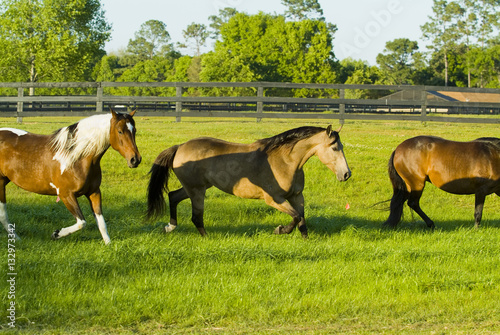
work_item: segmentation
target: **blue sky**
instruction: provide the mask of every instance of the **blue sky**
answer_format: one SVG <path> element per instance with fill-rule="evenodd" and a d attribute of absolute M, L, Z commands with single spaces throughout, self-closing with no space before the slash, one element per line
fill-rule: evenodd
<path fill-rule="evenodd" d="M 334 51 L 337 58 L 342 59 L 349 57 L 367 61 L 372 65 L 376 64 L 375 59 L 377 54 L 383 52 L 386 42 L 397 38 L 406 37 L 419 42 L 420 49 L 424 51 L 426 42 L 421 39 L 420 26 L 429 20 L 428 16 L 432 13 L 433 0 L 412 1 L 408 0 L 353 0 L 349 1 L 329 0 L 319 0 L 322 7 L 327 21 L 337 25 L 338 31 L 335 36 L 334 45 Z M 218 14 L 219 9 L 226 7 L 232 7 L 241 12 L 255 14 L 261 11 L 268 13 L 283 13 L 285 9 L 280 0 L 142 0 L 101 0 L 107 19 L 113 25 L 112 40 L 106 44 L 106 50 L 110 52 L 117 51 L 126 47 L 129 41 L 139 29 L 140 25 L 150 19 L 160 20 L 165 23 L 174 43 L 183 42 L 182 31 L 190 24 L 194 22 L 209 25 L 208 16 Z M 211 49 L 213 42 L 209 41 L 204 51 Z"/>

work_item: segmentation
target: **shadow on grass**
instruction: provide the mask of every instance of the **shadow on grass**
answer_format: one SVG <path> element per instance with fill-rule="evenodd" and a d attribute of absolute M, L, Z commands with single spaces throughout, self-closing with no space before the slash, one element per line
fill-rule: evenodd
<path fill-rule="evenodd" d="M 37 240 L 51 242 L 51 235 L 54 230 L 73 225 L 75 220 L 62 203 L 45 202 L 41 204 L 31 204 L 21 205 L 13 203 L 8 204 L 8 211 L 11 222 L 16 224 L 16 231 L 21 238 L 29 238 Z M 103 210 L 111 239 L 120 239 L 145 234 L 163 234 L 165 226 L 169 219 L 168 215 L 153 222 L 144 222 L 143 211 L 143 204 L 135 201 L 119 206 L 109 206 Z M 258 222 L 250 217 L 248 221 L 242 220 L 238 224 L 216 223 L 217 215 L 211 215 L 205 226 L 208 234 L 246 236 L 250 237 L 261 234 L 267 234 L 271 235 L 279 224 L 287 224 L 291 221 L 288 216 L 279 214 L 279 222 L 269 222 L 276 211 L 272 208 L 262 207 L 255 210 L 263 222 Z M 306 216 L 306 223 L 310 235 L 325 236 L 331 236 L 339 234 L 348 229 L 362 230 L 366 232 L 374 231 L 392 231 L 393 229 L 383 227 L 383 221 L 347 216 L 343 214 L 338 216 Z M 102 241 L 99 230 L 86 201 L 81 204 L 87 223 L 85 228 L 61 240 L 80 241 Z M 397 226 L 396 231 L 405 231 L 419 233 L 432 232 L 417 215 L 407 216 Z M 456 231 L 462 229 L 474 229 L 474 220 L 446 221 L 441 221 L 435 217 L 435 231 Z M 189 216 L 183 215 L 178 227 L 172 234 L 199 234 Z M 500 228 L 500 219 L 483 219 L 480 229 L 489 228 Z M 235 210 L 228 210 L 226 215 L 234 215 Z M 297 229 L 291 234 L 300 235 Z"/>

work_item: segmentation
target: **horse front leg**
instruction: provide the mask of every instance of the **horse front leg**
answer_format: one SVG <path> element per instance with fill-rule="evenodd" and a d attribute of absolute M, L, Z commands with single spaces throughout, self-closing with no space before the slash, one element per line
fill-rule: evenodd
<path fill-rule="evenodd" d="M 274 234 L 290 234 L 294 229 L 298 225 L 302 235 L 306 239 L 308 236 L 307 228 L 305 224 L 304 211 L 304 201 L 302 193 L 291 198 L 287 200 L 283 199 L 282 203 L 267 194 L 264 199 L 268 205 L 275 208 L 281 212 L 288 214 L 292 217 L 292 222 L 286 226 L 280 225 L 274 230 Z"/>
<path fill-rule="evenodd" d="M 105 244 L 110 244 L 110 238 L 107 229 L 106 223 L 102 214 L 102 206 L 101 193 L 99 189 L 97 191 L 91 194 L 87 197 L 89 201 L 100 232 Z"/>
<path fill-rule="evenodd" d="M 66 195 L 60 195 L 60 200 L 64 203 L 66 207 L 75 218 L 77 222 L 74 225 L 57 230 L 53 232 L 52 237 L 53 241 L 69 235 L 84 228 L 86 224 L 84 217 L 75 195 L 71 193 L 72 194 Z"/>

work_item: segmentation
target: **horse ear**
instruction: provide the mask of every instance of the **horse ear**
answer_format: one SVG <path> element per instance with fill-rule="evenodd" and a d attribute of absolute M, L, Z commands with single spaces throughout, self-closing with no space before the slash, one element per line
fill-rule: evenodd
<path fill-rule="evenodd" d="M 328 137 L 331 137 L 332 133 L 332 126 L 330 125 L 329 124 L 326 130 L 326 134 L 327 132 Z"/>
<path fill-rule="evenodd" d="M 110 107 L 110 110 L 114 118 L 118 117 L 117 116 L 117 113 Z"/>
<path fill-rule="evenodd" d="M 135 110 L 131 112 L 130 111 L 129 116 L 133 117 L 135 114 L 137 110 Z"/>
<path fill-rule="evenodd" d="M 340 132 L 343 127 L 343 124 L 341 124 L 339 130 L 338 128 L 337 133 L 341 133 Z"/>

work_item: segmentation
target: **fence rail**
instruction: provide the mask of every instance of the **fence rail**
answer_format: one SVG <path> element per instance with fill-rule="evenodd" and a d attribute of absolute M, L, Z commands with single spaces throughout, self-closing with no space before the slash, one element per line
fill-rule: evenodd
<path fill-rule="evenodd" d="M 500 89 L 489 89 L 425 86 L 355 85 L 329 84 L 306 84 L 261 82 L 239 83 L 199 83 L 177 82 L 147 83 L 127 82 L 67 82 L 63 83 L 0 83 L 0 88 L 17 90 L 17 95 L 0 95 L 0 116 L 21 118 L 25 116 L 56 116 L 86 115 L 103 112 L 109 107 L 120 109 L 140 108 L 142 116 L 171 116 L 180 121 L 182 117 L 229 117 L 274 118 L 337 119 L 342 123 L 346 120 L 387 120 L 436 121 L 474 123 L 500 123 L 500 117 L 465 117 L 457 114 L 477 114 L 500 115 Z M 105 94 L 105 89 L 121 87 L 148 88 L 175 88 L 175 96 L 122 96 Z M 428 98 L 430 92 L 460 92 L 466 94 L 490 94 L 497 102 L 476 102 L 450 101 Z M 243 96 L 189 96 L 188 92 L 190 88 L 248 88 L 255 95 Z M 346 99 L 346 91 L 371 90 L 382 92 L 392 92 L 411 91 L 412 99 L 394 99 L 389 96 L 381 99 Z M 274 89 L 295 90 L 300 89 L 337 91 L 324 98 L 305 98 L 273 96 L 268 92 Z M 35 95 L 38 89 L 81 89 L 86 95 Z"/>

